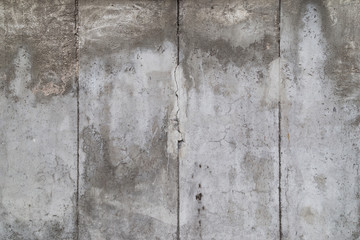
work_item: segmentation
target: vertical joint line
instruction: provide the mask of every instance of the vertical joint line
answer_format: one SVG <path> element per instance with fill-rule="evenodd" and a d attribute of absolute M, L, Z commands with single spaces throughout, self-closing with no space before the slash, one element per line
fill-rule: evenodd
<path fill-rule="evenodd" d="M 176 40 L 177 42 L 177 65 L 181 64 L 180 63 L 180 0 L 177 0 L 177 7 L 176 5 L 177 13 L 177 22 L 176 20 L 177 26 L 176 34 L 177 40 Z"/>
<path fill-rule="evenodd" d="M 282 11 L 281 7 L 282 3 L 281 0 L 279 0 L 278 5 L 279 3 L 278 16 L 278 56 L 281 57 L 281 51 L 280 53 L 281 48 L 280 48 L 281 32 L 281 11 Z"/>
<path fill-rule="evenodd" d="M 281 80 L 281 28 L 281 4 L 282 6 L 281 0 L 279 0 L 278 5 L 279 3 L 278 16 L 278 46 L 279 68 L 279 91 L 278 112 L 278 154 L 279 160 L 278 158 L 279 163 L 278 167 L 279 167 L 278 171 L 279 177 L 278 194 L 279 194 L 278 198 L 279 204 L 279 239 L 282 240 L 283 236 L 282 227 L 282 191 L 281 186 L 282 176 L 282 172 L 281 141 L 281 134 L 282 136 L 281 127 L 281 118 L 282 120 L 281 111 L 281 85 L 282 87 Z"/>
<path fill-rule="evenodd" d="M 177 240 L 180 240 L 180 149 L 182 141 L 183 140 L 178 140 L 177 152 L 177 156 L 178 166 L 177 165 L 178 170 L 177 175 L 178 175 L 177 184 L 177 235 Z M 175 71 L 175 80 L 176 78 L 176 70 L 180 63 L 180 0 L 177 0 L 176 3 L 176 32 L 177 52 L 177 56 L 176 63 L 177 65 Z M 180 125 L 179 121 L 178 114 L 177 115 L 178 130 L 180 133 Z M 178 88 L 176 94 L 176 95 L 178 106 L 179 107 L 179 102 L 178 104 L 179 99 L 178 92 Z M 180 109 L 178 108 L 178 113 Z"/>
<path fill-rule="evenodd" d="M 77 158 L 76 156 L 77 161 L 76 165 L 77 165 L 76 187 L 76 206 L 75 227 L 75 239 L 78 240 L 79 238 L 79 183 L 80 172 L 79 168 L 80 166 L 79 163 L 79 148 L 80 144 L 79 140 L 80 140 L 79 136 L 80 118 L 79 91 L 80 93 L 79 74 L 79 1 L 75 0 L 74 22 L 75 32 L 75 56 L 76 60 L 75 67 L 76 71 L 75 75 L 76 87 L 77 111 L 77 131 L 76 129 L 77 135 Z"/>
<path fill-rule="evenodd" d="M 281 187 L 282 175 L 282 167 L 281 148 L 281 101 L 279 101 L 278 104 L 278 127 L 279 131 L 278 140 L 278 146 L 279 164 L 279 177 L 278 181 L 279 181 L 278 189 L 279 197 L 278 195 L 279 201 L 279 236 L 280 240 L 281 240 L 283 235 L 282 232 L 282 191 Z"/>

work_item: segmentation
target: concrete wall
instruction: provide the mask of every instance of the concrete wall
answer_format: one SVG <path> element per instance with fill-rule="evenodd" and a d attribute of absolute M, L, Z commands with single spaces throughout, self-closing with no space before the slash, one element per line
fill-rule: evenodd
<path fill-rule="evenodd" d="M 360 239 L 360 74 L 360 15 L 360 2 L 356 0 L 196 0 L 52 0 L 0 0 L 0 110 L 0 239 L 210 239 L 343 239 L 350 240 Z"/>

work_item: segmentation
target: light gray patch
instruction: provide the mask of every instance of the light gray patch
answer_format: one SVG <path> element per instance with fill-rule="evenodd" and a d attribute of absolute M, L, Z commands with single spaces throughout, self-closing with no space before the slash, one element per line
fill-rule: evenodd
<path fill-rule="evenodd" d="M 316 218 L 316 212 L 310 207 L 305 207 L 301 209 L 300 214 L 303 219 L 309 224 L 313 224 Z"/>
<path fill-rule="evenodd" d="M 326 185 L 327 177 L 321 174 L 319 175 L 317 175 L 313 177 L 314 180 L 316 184 L 316 187 L 320 190 L 324 192 L 325 190 L 326 192 Z"/>
<path fill-rule="evenodd" d="M 263 205 L 259 205 L 256 210 L 255 214 L 256 220 L 258 226 L 270 226 L 271 224 L 272 217 L 268 209 L 269 209 L 268 206 Z"/>
<path fill-rule="evenodd" d="M 274 177 L 273 160 L 270 158 L 259 157 L 255 156 L 250 153 L 246 153 L 242 163 L 242 166 L 244 170 L 244 173 L 246 173 L 246 177 L 252 179 L 252 180 L 255 184 L 255 189 L 253 190 L 260 192 L 266 192 L 270 191 L 270 185 L 273 181 Z"/>
<path fill-rule="evenodd" d="M 234 185 L 237 175 L 236 169 L 234 167 L 230 167 L 232 168 L 230 169 L 228 174 L 229 180 L 229 182 L 230 186 Z"/>

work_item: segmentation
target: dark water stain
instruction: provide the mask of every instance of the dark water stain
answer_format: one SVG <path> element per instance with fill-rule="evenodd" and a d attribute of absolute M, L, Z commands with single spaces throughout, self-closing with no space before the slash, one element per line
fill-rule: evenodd
<path fill-rule="evenodd" d="M 320 0 L 305 0 L 298 3 L 294 3 L 291 7 L 299 9 L 292 17 L 291 22 L 294 29 L 303 29 L 305 24 L 302 19 L 306 12 L 309 5 L 321 22 L 321 31 L 325 38 L 325 42 L 321 43 L 325 49 L 326 58 L 324 68 L 325 75 L 331 82 L 334 94 L 340 98 L 337 99 L 344 100 L 350 98 L 359 102 L 360 96 L 357 90 L 360 88 L 360 81 L 358 81 L 360 72 L 360 54 L 358 42 L 360 41 L 360 27 L 353 21 L 357 13 L 355 9 L 359 7 L 334 2 L 336 11 L 339 17 L 335 25 L 331 18 L 330 11 L 326 5 L 326 1 Z M 294 65 L 294 76 L 300 76 L 301 68 L 299 64 L 299 51 L 294 51 L 299 49 L 299 44 L 301 37 L 295 30 L 293 54 L 295 60 Z M 295 78 L 296 83 L 299 80 Z"/>
<path fill-rule="evenodd" d="M 139 229 L 139 233 L 155 234 L 155 227 L 162 223 L 157 220 L 152 218 L 132 211 L 127 212 L 108 203 L 107 198 L 120 202 L 125 206 L 127 205 L 132 206 L 137 200 L 137 198 L 142 199 L 145 195 L 151 204 L 158 202 L 168 209 L 176 209 L 177 203 L 177 163 L 176 159 L 169 159 L 166 148 L 167 144 L 167 140 L 166 125 L 164 120 L 164 124 L 144 149 L 137 145 L 127 146 L 119 146 L 127 149 L 128 157 L 132 160 L 125 163 L 121 161 L 114 161 L 114 158 L 120 157 L 111 153 L 111 143 L 107 131 L 99 132 L 92 126 L 86 127 L 82 130 L 83 150 L 86 155 L 84 166 L 84 182 L 85 192 L 81 199 L 81 207 L 84 214 L 90 218 L 90 222 L 84 222 L 83 231 L 89 228 L 98 228 L 100 224 L 106 236 L 120 237 L 122 235 L 126 235 L 130 239 L 136 236 L 137 233 L 133 229 L 148 225 L 148 229 Z M 125 226 L 132 225 L 131 231 L 125 228 L 119 227 L 118 231 L 114 232 L 111 230 L 115 223 L 121 223 Z M 95 196 L 91 190 L 95 188 L 100 190 L 100 196 Z M 140 185 L 144 186 L 140 189 L 136 187 Z M 115 166 L 114 162 L 121 162 Z M 103 225 L 109 223 L 108 227 Z M 165 182 L 162 180 L 166 178 Z"/>
<path fill-rule="evenodd" d="M 357 220 L 356 227 L 354 231 L 353 230 L 352 235 L 353 239 L 359 239 L 360 235 L 360 189 L 357 189 L 357 202 L 358 200 L 357 209 L 357 216 L 358 216 L 356 220 Z M 360 180 L 360 177 L 357 177 L 357 180 Z"/>
<path fill-rule="evenodd" d="M 240 46 L 236 47 L 232 46 L 230 42 L 220 38 L 216 40 L 210 40 L 197 33 L 191 33 L 182 37 L 183 45 L 188 46 L 184 49 L 182 49 L 184 56 L 184 65 L 183 63 L 184 76 L 186 80 L 185 85 L 188 92 L 193 88 L 198 91 L 202 83 L 201 83 L 194 74 L 198 72 L 197 66 L 195 66 L 191 63 L 194 58 L 202 58 L 203 64 L 207 64 L 211 67 L 210 57 L 215 57 L 223 67 L 230 63 L 240 68 L 251 62 L 258 66 L 259 65 L 269 65 L 278 55 L 277 48 L 278 50 L 276 36 L 266 34 L 262 40 L 252 43 L 246 49 Z M 194 77 L 194 81 L 190 80 L 192 75 Z M 218 91 L 215 87 L 214 92 Z M 222 70 L 226 72 L 226 68 Z"/>
<path fill-rule="evenodd" d="M 245 154 L 244 159 L 242 163 L 242 166 L 247 177 L 250 181 L 255 183 L 255 189 L 253 190 L 260 192 L 270 192 L 270 188 L 273 182 L 274 178 L 274 170 L 273 163 L 274 165 L 274 160 L 269 157 L 268 158 L 255 156 L 248 152 L 248 153 Z"/>
<path fill-rule="evenodd" d="M 360 115 L 358 116 L 354 119 L 353 120 L 351 123 L 352 126 L 356 127 L 360 126 Z"/>
<path fill-rule="evenodd" d="M 291 18 L 291 25 L 295 31 L 293 32 L 294 36 L 293 48 L 289 51 L 293 51 L 292 59 L 294 62 L 294 70 L 293 68 L 295 78 L 294 79 L 295 83 L 298 83 L 298 78 L 301 74 L 302 68 L 300 64 L 299 65 L 300 60 L 299 51 L 299 46 L 302 36 L 296 30 L 304 29 L 305 25 L 303 18 L 305 14 L 306 14 L 308 10 L 307 6 L 311 5 L 312 8 L 316 15 L 311 17 L 320 17 L 317 21 L 321 21 L 321 29 L 324 34 L 326 31 L 326 27 L 325 29 L 326 24 L 329 20 L 327 10 L 324 5 L 322 0 L 303 0 L 303 1 L 291 3 L 288 7 L 294 9 L 300 9 L 295 12 L 290 12 L 292 13 Z M 308 21 L 308 19 L 305 20 Z M 285 53 L 288 54 L 290 53 Z"/>
<path fill-rule="evenodd" d="M 355 198 L 357 202 L 357 211 L 356 228 L 353 230 L 352 235 L 352 239 L 359 239 L 360 237 L 360 186 L 358 183 L 355 188 L 355 193 L 356 191 Z M 355 181 L 358 182 L 360 181 L 359 169 L 359 165 L 360 164 L 356 163 L 352 166 L 354 167 L 354 171 L 356 174 Z M 357 150 L 359 150 L 358 148 Z"/>
<path fill-rule="evenodd" d="M 90 1 L 80 0 L 80 6 L 84 9 L 82 17 L 84 28 L 89 31 L 83 33 L 89 36 L 84 41 L 80 50 L 82 55 L 92 58 L 101 55 L 110 54 L 114 52 L 125 51 L 130 51 L 136 48 L 153 48 L 162 44 L 166 40 L 175 44 L 176 40 L 177 19 L 176 16 L 176 1 L 168 0 L 152 0 L 148 1 L 136 0 L 126 0 L 122 1 L 112 0 L 104 1 L 100 0 Z M 105 15 L 112 17 L 120 16 L 124 14 L 128 14 L 135 18 L 130 18 L 123 22 L 116 22 L 112 25 L 110 21 L 106 26 L 100 26 L 105 30 L 93 36 L 91 30 L 92 25 L 88 23 L 96 22 Z M 151 15 L 147 15 L 149 10 Z"/>
<path fill-rule="evenodd" d="M 316 183 L 316 187 L 321 191 L 326 191 L 326 187 L 327 177 L 321 174 L 319 175 L 317 175 L 313 176 L 314 182 Z"/>
<path fill-rule="evenodd" d="M 35 94 L 37 102 L 47 103 L 52 97 L 66 95 L 70 93 L 74 93 L 74 84 L 76 72 L 76 39 L 73 33 L 73 12 L 71 10 L 74 6 L 52 6 L 51 13 L 55 16 L 62 16 L 57 19 L 49 16 L 44 17 L 44 12 L 48 11 L 46 4 L 21 2 L 5 4 L 4 15 L 6 30 L 4 41 L 5 46 L 1 51 L 1 56 L 3 60 L 1 68 L 1 72 L 5 74 L 5 80 L 1 82 L 0 88 L 8 98 L 17 101 L 20 96 L 16 96 L 10 89 L 10 84 L 14 80 L 16 68 L 14 61 L 18 54 L 21 48 L 26 50 L 30 57 L 29 59 L 31 67 L 29 71 L 31 78 L 30 82 L 26 83 L 26 87 Z M 24 27 L 19 27 L 18 22 L 23 22 Z M 19 56 L 20 58 L 25 56 Z"/>
<path fill-rule="evenodd" d="M 13 240 L 17 240 L 52 239 L 56 240 L 69 239 L 73 239 L 73 232 L 68 232 L 66 231 L 64 223 L 54 220 L 46 221 L 42 221 L 43 223 L 41 227 L 32 223 L 34 221 L 26 222 L 22 220 L 16 219 L 12 221 L 7 221 L 7 223 L 2 225 L 4 231 L 0 234 L 4 239 Z M 5 217 L 3 213 L 3 217 Z"/>

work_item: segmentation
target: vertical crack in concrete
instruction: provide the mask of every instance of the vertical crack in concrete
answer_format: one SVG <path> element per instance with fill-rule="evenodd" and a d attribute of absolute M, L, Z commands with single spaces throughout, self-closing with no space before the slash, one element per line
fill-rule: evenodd
<path fill-rule="evenodd" d="M 79 148 L 80 144 L 79 140 L 80 140 L 79 136 L 80 118 L 80 114 L 79 95 L 80 91 L 79 76 L 79 1 L 75 0 L 74 20 L 75 34 L 75 56 L 76 60 L 75 67 L 75 76 L 76 86 L 77 108 L 77 161 L 76 165 L 77 165 L 76 187 L 76 206 L 75 227 L 75 239 L 79 240 L 79 183 L 80 171 L 79 166 L 80 168 L 79 159 Z"/>
<path fill-rule="evenodd" d="M 177 189 L 178 193 L 177 208 L 177 239 L 180 240 L 180 151 L 181 145 L 183 141 L 182 133 L 180 129 L 180 122 L 179 113 L 180 109 L 179 98 L 179 93 L 178 95 L 179 88 L 177 79 L 176 74 L 177 76 L 177 71 L 179 64 L 176 65 L 174 72 L 174 78 L 176 87 L 176 91 L 175 92 L 177 109 L 176 113 L 176 117 L 175 121 L 177 125 L 177 130 L 179 134 L 180 138 L 177 141 L 177 152 L 178 170 Z"/>
<path fill-rule="evenodd" d="M 281 157 L 281 101 L 279 101 L 278 104 L 278 124 L 279 132 L 278 141 L 278 145 L 279 153 L 278 151 L 279 157 L 279 187 L 278 185 L 279 199 L 279 236 L 280 240 L 282 239 L 282 205 L 281 186 L 282 174 L 281 170 L 282 166 Z"/>
<path fill-rule="evenodd" d="M 282 3 L 281 0 L 279 0 L 278 21 L 278 48 L 279 68 L 279 72 L 278 70 L 279 78 L 279 89 L 278 116 L 278 162 L 279 160 L 278 169 L 279 180 L 278 190 L 279 212 L 279 239 L 282 240 L 283 236 L 282 229 L 282 194 L 281 190 L 282 172 L 282 168 L 281 147 L 281 96 L 281 85 L 282 87 L 281 78 L 281 7 Z"/>
<path fill-rule="evenodd" d="M 180 119 L 179 114 L 180 110 L 179 95 L 179 87 L 177 79 L 177 70 L 179 66 L 178 64 L 175 68 L 174 73 L 174 77 L 176 88 L 175 94 L 176 98 L 177 111 L 176 112 L 176 117 L 175 121 L 177 125 L 177 130 L 180 136 L 180 140 L 179 138 L 178 143 L 183 141 L 182 133 L 180 127 Z"/>
<path fill-rule="evenodd" d="M 177 40 L 177 67 L 180 63 L 180 54 L 179 56 L 180 52 L 180 0 L 177 0 L 176 11 L 177 17 L 176 15 L 177 19 L 177 22 L 176 20 L 177 26 L 176 32 Z"/>
<path fill-rule="evenodd" d="M 180 240 L 180 150 L 183 139 L 182 134 L 180 129 L 179 110 L 180 112 L 179 95 L 179 87 L 177 79 L 177 70 L 180 64 L 180 0 L 177 0 L 176 5 L 176 21 L 177 27 L 176 31 L 177 51 L 177 56 L 176 65 L 175 69 L 174 76 L 176 87 L 176 93 L 175 91 L 177 106 L 176 119 L 177 125 L 177 129 L 181 137 L 178 141 L 177 148 L 177 155 L 178 167 L 177 172 L 178 176 L 177 189 L 177 193 L 178 197 L 177 202 L 177 240 Z"/>

